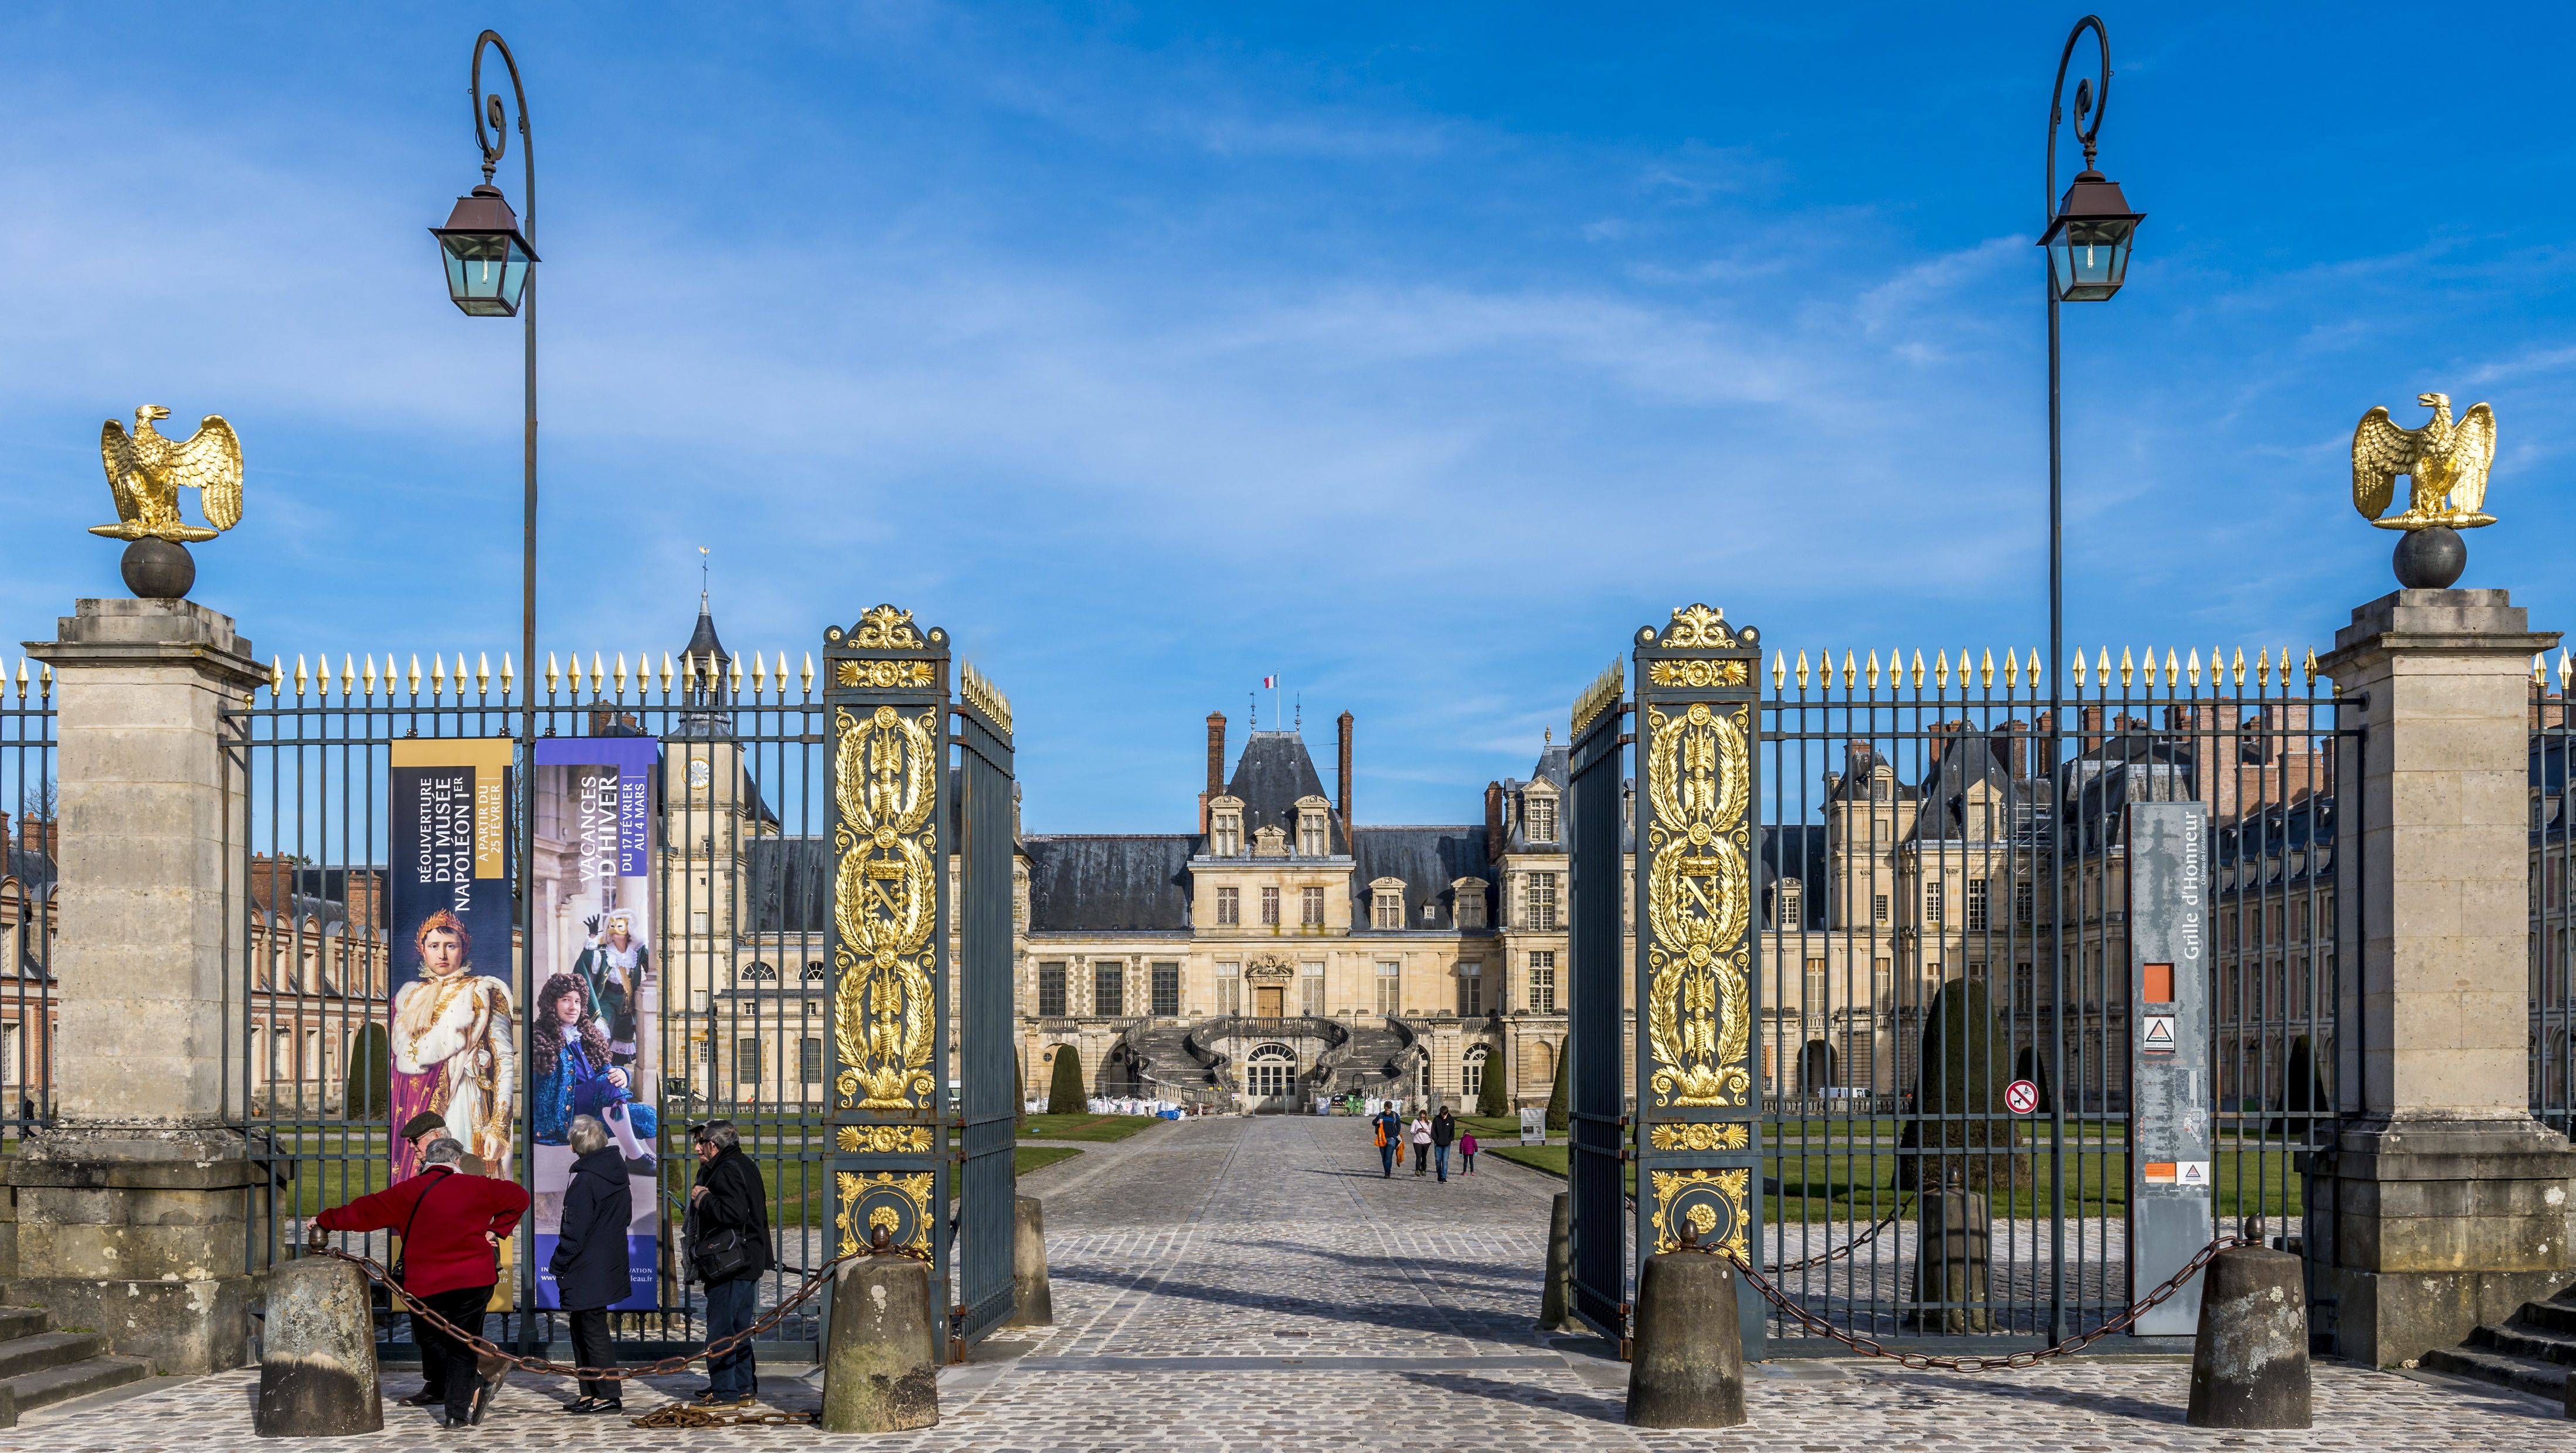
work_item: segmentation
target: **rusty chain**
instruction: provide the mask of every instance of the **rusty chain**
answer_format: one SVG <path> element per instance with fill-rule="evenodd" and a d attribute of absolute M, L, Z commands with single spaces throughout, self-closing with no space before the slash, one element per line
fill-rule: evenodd
<path fill-rule="evenodd" d="M 2102 1338 L 2126 1329 L 2143 1313 L 2171 1297 L 2221 1253 L 2237 1247 L 2262 1245 L 2259 1236 L 2233 1235 L 2218 1237 L 2202 1248 L 2183 1268 L 2103 1325 L 2049 1347 L 2019 1350 L 2000 1356 L 1947 1356 L 1891 1349 L 1864 1335 L 1845 1331 L 1792 1300 L 1758 1270 L 1724 1248 L 1698 1246 L 1695 1232 L 1684 1226 L 1679 1249 L 1719 1257 L 1729 1262 L 1772 1304 L 1811 1333 L 1843 1344 L 1862 1355 L 1894 1361 L 1911 1370 L 1940 1370 L 1966 1372 L 2028 1368 L 2050 1358 L 2074 1354 Z"/>
<path fill-rule="evenodd" d="M 480 1334 L 467 1332 L 408 1293 L 384 1266 L 370 1258 L 327 1246 L 310 1246 L 311 1251 L 356 1265 L 413 1316 L 475 1350 L 479 1358 L 528 1372 L 570 1376 L 590 1380 L 621 1380 L 672 1375 L 684 1371 L 694 1362 L 729 1353 L 783 1322 L 786 1316 L 820 1290 L 842 1263 L 875 1255 L 898 1255 L 929 1262 L 928 1254 L 915 1248 L 890 1244 L 880 1227 L 869 1245 L 836 1255 L 762 1317 L 740 1331 L 712 1341 L 698 1351 L 672 1356 L 650 1365 L 590 1368 L 507 1352 Z M 777 1415 L 770 1420 L 803 1421 L 799 1416 Z M 704 1426 L 696 1423 L 665 1423 L 656 1426 Z M 732 1419 L 737 1422 L 754 1421 L 753 1415 Z"/>

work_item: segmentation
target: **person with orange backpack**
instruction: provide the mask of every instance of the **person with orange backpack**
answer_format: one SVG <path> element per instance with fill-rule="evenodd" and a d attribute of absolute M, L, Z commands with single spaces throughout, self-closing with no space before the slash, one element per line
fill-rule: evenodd
<path fill-rule="evenodd" d="M 1372 1122 L 1375 1128 L 1375 1143 L 1381 1152 L 1382 1178 L 1390 1178 L 1401 1156 L 1402 1140 L 1402 1126 L 1390 1105 L 1382 1108 Z"/>

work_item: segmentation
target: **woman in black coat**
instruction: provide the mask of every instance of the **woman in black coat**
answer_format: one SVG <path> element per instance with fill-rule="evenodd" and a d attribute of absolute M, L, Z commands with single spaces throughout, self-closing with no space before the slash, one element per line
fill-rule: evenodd
<path fill-rule="evenodd" d="M 630 1295 L 627 1231 L 632 1214 L 627 1168 L 602 1121 L 587 1115 L 573 1118 L 566 1141 L 577 1157 L 564 1199 L 559 1238 L 548 1267 L 559 1286 L 559 1306 L 567 1313 L 577 1365 L 594 1368 L 615 1366 L 616 1356 L 608 1325 L 608 1307 Z M 581 1379 L 578 1398 L 564 1409 L 577 1414 L 617 1412 L 622 1406 L 617 1380 Z"/>

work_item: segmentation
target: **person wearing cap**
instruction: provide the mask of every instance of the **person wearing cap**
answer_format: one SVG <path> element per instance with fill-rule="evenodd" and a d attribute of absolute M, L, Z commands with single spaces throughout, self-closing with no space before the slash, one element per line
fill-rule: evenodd
<path fill-rule="evenodd" d="M 401 1129 L 400 1138 L 411 1147 L 415 1160 L 436 1140 L 454 1138 L 440 1114 L 425 1111 L 411 1117 Z M 488 1175 L 488 1168 L 481 1158 L 468 1152 L 458 1166 L 464 1173 L 471 1175 Z"/>
<path fill-rule="evenodd" d="M 732 1122 L 719 1119 L 704 1124 L 694 1136 L 701 1167 L 690 1193 L 689 1218 L 694 1228 L 691 1260 L 706 1284 L 707 1334 L 710 1343 L 752 1326 L 759 1279 L 772 1265 L 765 1184 L 756 1164 L 741 1150 L 739 1132 Z M 757 1382 L 753 1348 L 747 1341 L 729 1352 L 708 1358 L 710 1386 L 696 1397 L 703 1407 L 749 1407 L 756 1398 Z"/>
<path fill-rule="evenodd" d="M 527 1191 L 507 1181 L 459 1172 L 466 1153 L 459 1141 L 440 1135 L 419 1151 L 424 1170 L 382 1190 L 322 1212 L 311 1225 L 310 1242 L 318 1250 L 329 1232 L 396 1231 L 403 1239 L 396 1268 L 403 1291 L 418 1304 L 478 1338 L 498 1275 L 496 1252 L 499 1241 L 512 1233 L 531 1203 Z M 410 1326 L 423 1363 L 424 1391 L 408 1401 L 422 1404 L 433 1389 L 444 1407 L 446 1427 L 467 1426 L 489 1391 L 470 1344 L 434 1326 L 415 1309 Z"/>

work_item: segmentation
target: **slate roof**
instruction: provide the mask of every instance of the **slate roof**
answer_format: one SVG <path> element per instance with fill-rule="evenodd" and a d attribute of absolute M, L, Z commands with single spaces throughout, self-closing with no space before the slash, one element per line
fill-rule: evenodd
<path fill-rule="evenodd" d="M 743 842 L 745 895 L 744 914 L 745 932 L 755 935 L 790 934 L 822 934 L 828 931 L 830 906 L 830 857 L 827 839 L 818 836 L 751 837 Z"/>
<path fill-rule="evenodd" d="M 1201 841 L 1195 834 L 1031 836 L 1022 841 L 1030 865 L 1030 932 L 1185 932 L 1190 929 L 1188 863 Z"/>
<path fill-rule="evenodd" d="M 17 880 L 27 891 L 32 901 L 39 901 L 49 898 L 57 877 L 56 865 L 48 854 L 30 850 L 12 842 L 0 844 L 0 876 Z"/>
<path fill-rule="evenodd" d="M 1760 855 L 1765 885 L 1775 886 L 1785 878 L 1800 882 L 1801 923 L 1777 923 L 1771 908 L 1777 897 L 1767 890 L 1762 895 L 1763 928 L 1824 930 L 1830 895 L 1827 876 L 1828 834 L 1824 824 L 1770 825 L 1762 828 Z"/>
<path fill-rule="evenodd" d="M 1455 931 L 1457 921 L 1452 883 L 1463 877 L 1486 879 L 1484 923 L 1493 925 L 1497 875 L 1487 857 L 1484 829 L 1481 825 L 1358 826 L 1351 920 L 1355 933 L 1390 932 L 1374 928 L 1372 882 L 1390 876 L 1404 881 L 1404 929 L 1410 931 Z M 1423 915 L 1426 905 L 1433 911 L 1428 919 Z"/>
<path fill-rule="evenodd" d="M 1329 798 L 1300 734 L 1295 731 L 1255 731 L 1250 733 L 1225 791 L 1244 802 L 1244 840 L 1248 847 L 1261 826 L 1279 827 L 1292 851 L 1297 841 L 1297 801 L 1309 796 Z M 1335 856 L 1351 852 L 1336 812 L 1329 814 L 1328 849 Z"/>
<path fill-rule="evenodd" d="M 1970 732 L 1941 739 L 1938 755 L 1920 787 L 1920 806 L 1913 834 L 1917 841 L 1960 841 L 1967 840 L 1968 800 L 1981 787 L 1992 794 L 1998 812 L 2007 812 L 2020 821 L 2006 828 L 2009 835 L 2026 838 L 2039 831 L 2045 820 L 2039 809 L 2050 796 L 2047 782 L 2034 778 L 2014 779 L 2007 766 L 2021 742 L 2000 734 Z"/>

